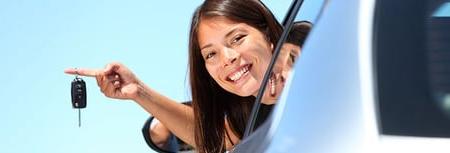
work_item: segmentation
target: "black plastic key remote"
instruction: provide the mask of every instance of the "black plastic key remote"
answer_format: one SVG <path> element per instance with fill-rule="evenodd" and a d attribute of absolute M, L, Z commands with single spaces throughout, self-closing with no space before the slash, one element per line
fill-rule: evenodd
<path fill-rule="evenodd" d="M 81 127 L 81 114 L 80 109 L 86 108 L 87 102 L 86 89 L 86 85 L 84 81 L 80 78 L 77 75 L 76 78 L 72 81 L 71 86 L 72 108 L 78 109 L 78 126 Z"/>
<path fill-rule="evenodd" d="M 72 104 L 73 108 L 85 108 L 87 104 L 86 98 L 87 100 L 86 91 L 86 86 L 85 82 L 81 78 L 77 77 L 72 81 L 71 86 L 71 90 Z"/>

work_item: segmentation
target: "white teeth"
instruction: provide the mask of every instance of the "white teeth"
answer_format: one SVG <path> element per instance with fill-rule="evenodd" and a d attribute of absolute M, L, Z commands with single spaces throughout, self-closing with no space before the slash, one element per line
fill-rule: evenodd
<path fill-rule="evenodd" d="M 244 67 L 239 71 L 230 76 L 230 79 L 233 81 L 235 81 L 242 77 L 242 75 L 246 73 L 247 71 L 248 73 L 248 67 L 246 67 L 248 66 Z"/>

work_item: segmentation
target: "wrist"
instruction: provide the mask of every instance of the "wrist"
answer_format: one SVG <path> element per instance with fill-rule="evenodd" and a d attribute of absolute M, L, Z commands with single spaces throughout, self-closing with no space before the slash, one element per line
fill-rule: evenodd
<path fill-rule="evenodd" d="M 132 100 L 140 104 L 144 102 L 149 100 L 151 93 L 150 95 L 151 90 L 143 83 L 139 81 L 137 84 L 137 90 L 135 96 L 133 96 Z"/>

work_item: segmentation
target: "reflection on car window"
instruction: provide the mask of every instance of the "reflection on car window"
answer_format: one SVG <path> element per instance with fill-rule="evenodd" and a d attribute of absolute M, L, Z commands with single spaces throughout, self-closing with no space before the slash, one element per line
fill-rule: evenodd
<path fill-rule="evenodd" d="M 450 3 L 444 3 L 436 12 L 433 16 L 429 18 L 426 29 L 427 39 L 428 66 L 429 72 L 429 81 L 433 98 L 437 103 L 437 104 L 446 114 L 450 116 L 450 42 Z"/>
<path fill-rule="evenodd" d="M 313 26 L 312 22 L 318 20 L 320 13 L 323 9 L 323 5 L 326 0 L 320 0 L 318 1 L 305 1 L 302 4 L 299 0 L 301 6 L 298 12 L 292 18 L 294 22 L 292 27 L 288 33 L 286 40 L 282 43 L 281 48 L 273 68 L 271 71 L 276 81 L 274 86 L 269 86 L 274 84 L 270 78 L 267 83 L 269 87 L 266 90 L 272 91 L 276 91 L 278 96 L 283 92 L 285 84 L 284 84 L 289 76 L 291 71 L 294 67 L 294 63 L 298 60 L 301 55 L 303 45 L 307 38 L 307 37 Z M 253 120 L 250 122 L 255 124 L 251 125 L 247 125 L 247 129 L 245 136 L 249 133 L 248 129 L 252 129 L 251 132 L 255 129 L 265 121 L 267 117 L 269 117 L 272 111 L 272 106 L 268 106 L 263 104 L 256 112 L 252 112 L 252 115 L 256 115 L 256 119 L 251 119 Z M 264 92 L 264 98 L 268 92 Z M 288 21 L 283 21 L 284 24 Z M 286 12 L 286 17 L 288 14 Z M 281 84 L 281 87 L 278 86 Z M 250 117 L 254 118 L 254 116 Z"/>
<path fill-rule="evenodd" d="M 443 4 L 439 7 L 436 10 L 433 14 L 433 17 L 450 17 L 450 2 L 447 2 Z"/>

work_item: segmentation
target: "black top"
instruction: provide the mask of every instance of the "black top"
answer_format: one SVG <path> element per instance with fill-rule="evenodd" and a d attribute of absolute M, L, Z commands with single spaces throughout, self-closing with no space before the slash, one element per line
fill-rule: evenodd
<path fill-rule="evenodd" d="M 152 121 L 154 118 L 152 115 L 146 122 L 143 127 L 142 130 L 143 135 L 146 142 L 149 146 L 150 147 L 156 151 L 166 153 L 177 152 L 177 147 L 172 147 L 166 148 L 169 150 L 161 150 L 161 148 L 157 147 L 151 140 L 149 131 L 150 125 Z M 266 121 L 270 114 L 274 106 L 275 105 L 271 105 L 261 104 L 260 109 L 258 112 L 258 113 L 255 125 L 256 129 L 255 130 L 259 127 Z M 176 137 L 172 136 L 174 138 L 170 138 L 176 140 Z M 172 141 L 170 142 L 177 143 L 177 141 L 176 141 Z M 191 103 L 185 103 L 185 104 L 189 105 Z M 178 144 L 184 144 L 182 143 L 178 142 Z M 174 145 L 170 145 L 168 146 L 172 146 Z"/>
<path fill-rule="evenodd" d="M 261 104 L 260 107 L 260 111 L 259 109 L 255 125 L 256 129 L 263 123 L 264 123 L 270 114 L 274 106 L 273 104 L 271 105 Z"/>

